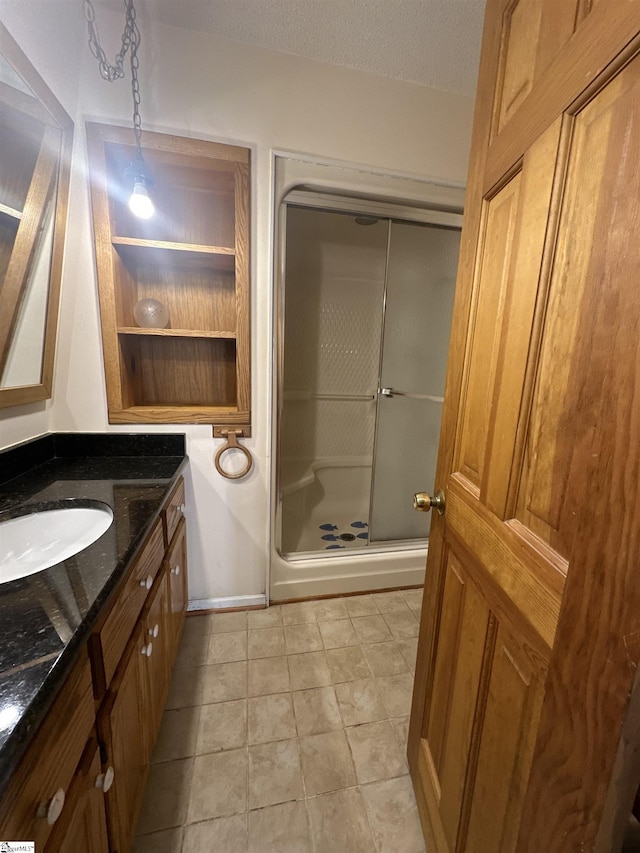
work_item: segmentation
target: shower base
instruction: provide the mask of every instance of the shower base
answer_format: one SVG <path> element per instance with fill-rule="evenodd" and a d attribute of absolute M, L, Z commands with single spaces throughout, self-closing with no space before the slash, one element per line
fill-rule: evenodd
<path fill-rule="evenodd" d="M 330 513 L 323 508 L 314 512 L 308 522 L 301 531 L 296 551 L 329 551 L 350 549 L 366 547 L 368 543 L 368 526 L 365 513 Z"/>
<path fill-rule="evenodd" d="M 288 470 L 294 475 L 283 483 L 282 551 L 292 553 L 315 551 L 326 551 L 328 557 L 332 552 L 366 547 L 368 543 L 368 500 L 371 476 L 371 457 L 342 457 L 344 458 L 318 459 Z"/>

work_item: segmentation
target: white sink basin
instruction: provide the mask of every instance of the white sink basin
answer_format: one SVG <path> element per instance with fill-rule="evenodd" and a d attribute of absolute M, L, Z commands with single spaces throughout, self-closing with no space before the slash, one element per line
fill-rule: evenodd
<path fill-rule="evenodd" d="M 98 539 L 109 527 L 113 520 L 113 513 L 109 505 L 94 501 L 91 506 L 76 506 L 38 510 L 0 521 L 0 583 L 22 578 L 44 570 L 80 552 Z"/>

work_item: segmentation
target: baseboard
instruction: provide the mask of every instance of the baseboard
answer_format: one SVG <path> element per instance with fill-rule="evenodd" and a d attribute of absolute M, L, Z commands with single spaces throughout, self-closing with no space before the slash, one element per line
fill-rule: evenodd
<path fill-rule="evenodd" d="M 263 593 L 258 595 L 247 595 L 201 599 L 193 599 L 188 602 L 188 611 L 205 611 L 228 610 L 244 609 L 266 607 L 266 597 Z"/>

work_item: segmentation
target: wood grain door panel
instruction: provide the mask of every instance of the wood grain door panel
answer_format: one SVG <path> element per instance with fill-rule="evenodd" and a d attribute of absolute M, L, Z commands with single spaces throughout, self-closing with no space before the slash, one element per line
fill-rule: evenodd
<path fill-rule="evenodd" d="M 640 661 L 640 386 L 640 238 L 640 2 L 587 0 L 488 0 L 468 198 L 465 217 L 436 486 L 446 489 L 446 514 L 432 523 L 409 744 L 409 759 L 425 834 L 435 853 L 563 853 L 570 850 L 612 851 L 624 816 L 620 798 L 633 799 L 632 737 L 640 743 L 640 721 L 628 712 Z"/>

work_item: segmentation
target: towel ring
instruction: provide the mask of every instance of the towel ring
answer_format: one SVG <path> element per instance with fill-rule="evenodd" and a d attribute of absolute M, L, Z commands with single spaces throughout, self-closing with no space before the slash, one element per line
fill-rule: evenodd
<path fill-rule="evenodd" d="M 215 466 L 219 474 L 228 479 L 240 479 L 247 475 L 250 471 L 253 465 L 253 458 L 248 448 L 238 442 L 238 436 L 242 434 L 242 430 L 234 430 L 230 429 L 221 431 L 221 435 L 227 439 L 226 444 L 219 448 L 214 459 Z M 247 460 L 246 466 L 240 471 L 236 473 L 231 473 L 224 470 L 221 465 L 221 458 L 225 452 L 231 449 L 236 449 L 241 451 L 245 456 Z"/>

